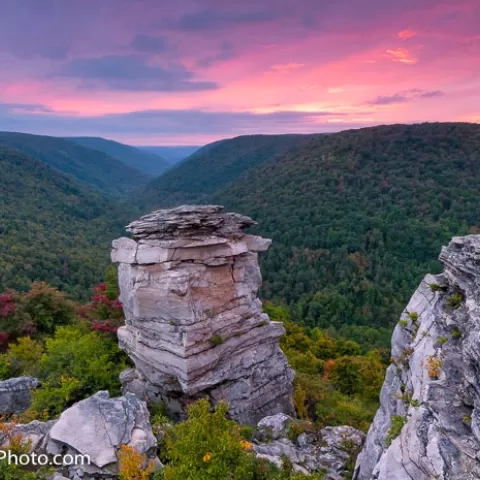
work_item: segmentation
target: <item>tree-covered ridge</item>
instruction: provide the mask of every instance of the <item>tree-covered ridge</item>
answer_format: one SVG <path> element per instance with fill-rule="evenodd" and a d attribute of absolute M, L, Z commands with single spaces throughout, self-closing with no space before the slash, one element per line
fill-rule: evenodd
<path fill-rule="evenodd" d="M 303 135 L 253 135 L 238 137 L 230 140 L 215 142 L 200 149 L 188 158 L 158 178 L 149 183 L 143 192 L 136 195 L 146 210 L 162 207 L 198 202 L 236 179 L 244 172 L 302 145 L 310 137 Z"/>
<path fill-rule="evenodd" d="M 260 223 L 255 231 L 273 239 L 272 247 L 261 262 L 264 279 L 263 293 L 265 297 L 285 301 L 309 326 L 336 327 L 344 336 L 362 341 L 367 335 L 371 346 L 388 342 L 389 332 L 380 328 L 394 325 L 416 285 L 426 273 L 439 271 L 440 265 L 436 259 L 442 246 L 453 236 L 480 231 L 480 126 L 475 124 L 422 124 L 383 126 L 314 137 L 301 147 L 247 172 L 208 200 L 250 216 Z"/>
<path fill-rule="evenodd" d="M 7 288 L 27 289 L 34 280 L 43 280 L 78 296 L 84 296 L 93 284 L 99 281 L 109 260 L 109 249 L 111 240 L 120 234 L 129 218 L 114 202 L 97 193 L 82 186 L 38 161 L 17 151 L 0 147 L 0 243 L 0 292 Z"/>
<path fill-rule="evenodd" d="M 114 196 L 118 196 L 146 184 L 150 177 L 108 155 L 103 152 L 85 147 L 64 139 L 52 137 L 11 132 L 0 132 L 0 145 L 9 148 L 13 148 L 33 157 L 60 172 L 67 175 L 81 184 Z"/>
<path fill-rule="evenodd" d="M 145 174 L 151 176 L 157 176 L 161 174 L 171 167 L 171 163 L 160 155 L 153 152 L 137 148 L 117 142 L 99 137 L 68 137 L 65 139 L 88 148 L 100 151 Z"/>

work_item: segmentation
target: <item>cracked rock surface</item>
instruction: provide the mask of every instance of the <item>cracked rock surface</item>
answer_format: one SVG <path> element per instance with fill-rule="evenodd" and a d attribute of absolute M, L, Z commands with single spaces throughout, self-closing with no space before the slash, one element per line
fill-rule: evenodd
<path fill-rule="evenodd" d="M 380 397 L 381 406 L 368 433 L 365 446 L 357 459 L 354 480 L 480 480 L 480 235 L 471 235 L 464 237 L 454 237 L 448 246 L 442 249 L 440 259 L 446 267 L 441 275 L 427 275 L 414 294 L 394 331 L 392 341 L 392 363 L 388 369 Z M 392 428 L 392 422 L 396 423 L 401 428 Z"/>
<path fill-rule="evenodd" d="M 88 457 L 90 461 L 79 462 L 75 465 L 63 467 L 62 473 L 75 480 L 96 478 L 109 479 L 118 477 L 118 460 L 117 456 L 120 446 L 124 444 L 133 447 L 160 466 L 156 453 L 157 442 L 150 425 L 150 416 L 145 402 L 139 400 L 135 395 L 131 394 L 116 398 L 110 398 L 108 392 L 102 391 L 73 405 L 62 413 L 58 419 L 46 422 L 34 421 L 28 424 L 19 424 L 14 427 L 14 432 L 22 435 L 23 441 L 30 441 L 30 451 L 39 454 L 45 454 L 52 458 L 56 455 L 64 456 L 68 454 L 75 458 L 79 454 Z M 0 445 L 4 444 L 5 438 L 0 438 Z"/>
<path fill-rule="evenodd" d="M 257 426 L 253 448 L 258 457 L 266 459 L 280 467 L 285 457 L 289 458 L 295 471 L 307 474 L 320 470 L 324 471 L 326 480 L 342 480 L 346 477 L 348 465 L 352 457 L 364 443 L 365 437 L 364 433 L 349 426 L 327 427 L 319 430 L 310 422 L 296 420 L 282 413 L 262 419 Z M 291 435 L 294 433 L 291 428 L 295 424 L 301 433 Z"/>
<path fill-rule="evenodd" d="M 293 372 L 279 346 L 279 339 L 284 333 L 283 324 L 269 321 L 257 296 L 262 281 L 256 252 L 268 250 L 271 240 L 246 234 L 243 229 L 256 223 L 250 218 L 224 211 L 222 206 L 188 206 L 156 211 L 137 220 L 126 227 L 134 238 L 121 238 L 113 242 L 112 261 L 119 263 L 120 298 L 125 314 L 125 326 L 118 330 L 119 344 L 132 358 L 136 368 L 121 375 L 124 390 L 153 401 L 165 401 L 172 413 L 182 415 L 188 402 L 205 396 L 215 403 L 226 400 L 229 404 L 231 417 L 241 422 L 252 425 L 265 416 L 282 412 L 293 413 L 292 394 Z"/>
<path fill-rule="evenodd" d="M 40 386 L 40 381 L 33 377 L 22 377 L 12 378 L 4 381 L 0 381 L 0 415 L 8 416 L 14 414 L 22 413 L 30 407 L 31 399 L 31 390 Z"/>

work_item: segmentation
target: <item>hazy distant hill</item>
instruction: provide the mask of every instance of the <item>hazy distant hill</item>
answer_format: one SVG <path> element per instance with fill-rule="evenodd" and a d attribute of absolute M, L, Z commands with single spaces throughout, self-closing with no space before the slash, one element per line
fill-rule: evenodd
<path fill-rule="evenodd" d="M 34 280 L 44 280 L 79 296 L 86 295 L 91 286 L 103 278 L 104 270 L 109 263 L 110 240 L 123 233 L 123 227 L 132 217 L 112 199 L 76 183 L 72 180 L 41 162 L 18 151 L 0 146 L 0 246 L 0 293 L 5 287 L 25 288 Z"/>
<path fill-rule="evenodd" d="M 15 148 L 39 160 L 83 184 L 112 195 L 121 195 L 147 183 L 149 176 L 137 170 L 102 152 L 79 145 L 71 141 L 54 137 L 8 132 L 0 132 L 0 146 Z"/>
<path fill-rule="evenodd" d="M 391 326 L 396 323 L 403 307 L 425 272 L 439 272 L 438 251 L 453 236 L 480 231 L 480 124 L 434 124 L 382 126 L 290 140 L 297 143 L 285 153 L 279 152 L 260 157 L 255 156 L 255 136 L 225 141 L 199 157 L 194 156 L 147 186 L 144 197 L 150 207 L 192 202 L 225 204 L 229 209 L 251 216 L 260 222 L 255 231 L 273 239 L 272 247 L 262 260 L 263 296 L 287 302 L 309 325 L 327 327 L 332 325 L 351 338 L 362 338 L 371 344 L 381 340 L 388 346 Z"/>
<path fill-rule="evenodd" d="M 157 176 L 161 174 L 171 167 L 172 162 L 168 161 L 166 156 L 158 155 L 152 151 L 146 150 L 99 137 L 67 137 L 66 139 L 92 149 L 98 150 L 105 153 L 110 156 L 119 160 L 125 164 L 151 176 Z"/>
<path fill-rule="evenodd" d="M 201 147 L 197 146 L 148 146 L 144 147 L 143 146 L 139 147 L 135 147 L 141 150 L 146 151 L 160 156 L 167 160 L 169 163 L 174 164 L 178 163 L 191 155 Z"/>
<path fill-rule="evenodd" d="M 229 140 L 224 140 L 205 146 L 155 180 L 151 181 L 142 194 L 138 196 L 139 201 L 148 207 L 171 205 L 198 201 L 205 196 L 211 194 L 237 178 L 246 171 L 285 153 L 291 149 L 298 148 L 310 137 L 299 135 L 254 135 L 239 137 Z"/>

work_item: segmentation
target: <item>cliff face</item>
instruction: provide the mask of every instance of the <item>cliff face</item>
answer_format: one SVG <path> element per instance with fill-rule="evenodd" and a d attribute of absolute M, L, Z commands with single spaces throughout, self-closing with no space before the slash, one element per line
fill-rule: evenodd
<path fill-rule="evenodd" d="M 357 460 L 354 480 L 471 480 L 480 478 L 480 361 L 480 235 L 464 237 L 455 237 L 448 246 L 443 248 L 440 257 L 445 266 L 444 272 L 438 276 L 427 275 L 414 294 L 393 333 L 392 346 L 392 363 L 388 369 L 381 393 L 381 406 L 368 433 L 365 446 Z"/>
<path fill-rule="evenodd" d="M 269 321 L 257 296 L 261 281 L 256 252 L 268 249 L 271 240 L 243 233 L 243 229 L 256 223 L 249 218 L 225 212 L 221 206 L 184 206 L 169 210 L 159 210 L 134 222 L 127 227 L 134 239 L 122 238 L 113 242 L 112 260 L 119 263 L 119 282 L 126 323 L 118 332 L 120 345 L 134 361 L 136 369 L 122 374 L 124 389 L 155 401 L 165 401 L 173 412 L 182 413 L 187 403 L 200 397 L 207 397 L 214 402 L 229 401 L 231 416 L 240 422 L 252 424 L 269 414 L 293 413 L 292 398 L 293 373 L 279 347 L 279 338 L 284 332 L 283 324 Z"/>

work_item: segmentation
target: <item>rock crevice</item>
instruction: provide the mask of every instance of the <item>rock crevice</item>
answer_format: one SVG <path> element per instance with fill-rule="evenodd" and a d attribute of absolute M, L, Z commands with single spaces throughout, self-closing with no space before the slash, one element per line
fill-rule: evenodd
<path fill-rule="evenodd" d="M 215 402 L 226 401 L 230 404 L 230 416 L 243 423 L 254 424 L 263 417 L 281 412 L 293 415 L 292 394 L 293 372 L 279 346 L 279 339 L 284 333 L 283 324 L 269 321 L 257 296 L 261 281 L 257 252 L 267 250 L 272 241 L 257 236 L 245 234 L 244 229 L 255 224 L 252 219 L 233 213 L 228 213 L 220 206 L 184 206 L 173 209 L 156 211 L 130 224 L 127 228 L 133 238 L 121 238 L 113 242 L 112 260 L 119 263 L 119 282 L 126 323 L 118 332 L 120 345 L 131 357 L 137 368 L 122 375 L 124 389 L 153 401 L 165 401 L 173 412 L 182 413 L 189 402 L 205 396 Z"/>

